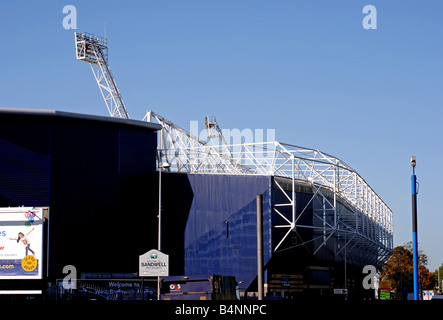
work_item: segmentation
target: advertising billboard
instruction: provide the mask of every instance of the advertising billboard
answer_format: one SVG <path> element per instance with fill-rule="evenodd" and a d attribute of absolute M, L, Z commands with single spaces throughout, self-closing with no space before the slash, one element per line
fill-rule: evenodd
<path fill-rule="evenodd" d="M 0 208 L 0 279 L 42 279 L 42 273 L 43 230 L 43 208 L 19 207 L 17 208 Z"/>

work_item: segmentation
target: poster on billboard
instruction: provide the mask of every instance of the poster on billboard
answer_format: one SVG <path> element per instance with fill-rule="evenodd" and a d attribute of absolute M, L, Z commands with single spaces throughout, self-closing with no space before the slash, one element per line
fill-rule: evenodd
<path fill-rule="evenodd" d="M 19 207 L 17 208 L 0 208 L 0 279 L 42 279 L 42 273 L 43 230 L 43 208 Z"/>

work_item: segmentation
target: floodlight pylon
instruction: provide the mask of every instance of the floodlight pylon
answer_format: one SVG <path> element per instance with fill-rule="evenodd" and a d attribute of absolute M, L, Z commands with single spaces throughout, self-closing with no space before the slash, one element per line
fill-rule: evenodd
<path fill-rule="evenodd" d="M 112 73 L 108 64 L 108 53 L 107 40 L 106 38 L 98 37 L 88 33 L 75 33 L 76 56 L 77 60 L 84 61 L 89 63 L 109 113 L 111 117 L 117 117 L 129 119 L 129 114 L 126 108 Z"/>

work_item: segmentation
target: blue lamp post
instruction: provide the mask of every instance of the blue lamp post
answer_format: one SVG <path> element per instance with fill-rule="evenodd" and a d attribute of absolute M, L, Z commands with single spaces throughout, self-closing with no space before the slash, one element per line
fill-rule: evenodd
<path fill-rule="evenodd" d="M 417 225 L 417 181 L 415 173 L 416 157 L 412 155 L 411 161 L 411 165 L 413 169 L 413 173 L 411 177 L 412 204 L 412 224 L 413 246 L 413 278 L 414 296 L 414 300 L 419 300 L 419 293 L 420 289 L 419 285 L 418 252 L 418 248 Z"/>

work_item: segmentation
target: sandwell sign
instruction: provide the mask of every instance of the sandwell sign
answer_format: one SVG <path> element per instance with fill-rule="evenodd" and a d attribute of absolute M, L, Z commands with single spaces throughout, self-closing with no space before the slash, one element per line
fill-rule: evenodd
<path fill-rule="evenodd" d="M 154 249 L 149 251 L 144 254 L 139 256 L 139 276 L 142 277 L 169 276 L 169 256 L 157 250 Z"/>

